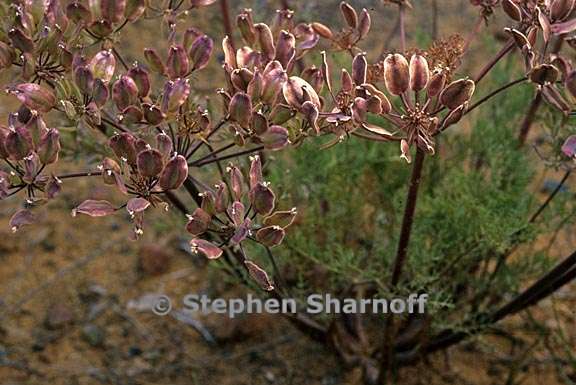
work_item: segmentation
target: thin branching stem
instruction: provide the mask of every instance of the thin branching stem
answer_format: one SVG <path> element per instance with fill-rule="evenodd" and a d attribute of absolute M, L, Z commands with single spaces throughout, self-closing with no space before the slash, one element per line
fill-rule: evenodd
<path fill-rule="evenodd" d="M 493 97 L 506 90 L 518 84 L 525 82 L 527 79 L 527 77 L 522 77 L 522 78 L 515 80 L 504 85 L 491 92 L 491 93 L 487 95 L 480 100 L 469 107 L 465 114 L 469 113 Z"/>
<path fill-rule="evenodd" d="M 238 152 L 231 154 L 225 155 L 221 157 L 214 158 L 203 160 L 205 161 L 191 163 L 191 166 L 198 167 L 200 167 L 208 164 L 241 156 L 260 151 L 264 149 L 264 146 L 259 146 L 254 148 Z"/>
<path fill-rule="evenodd" d="M 550 194 L 545 201 L 532 216 L 529 221 L 529 223 L 534 223 L 545 209 L 547 208 L 552 201 L 562 189 L 565 183 L 571 174 L 573 170 L 567 170 L 561 180 L 555 188 Z"/>
<path fill-rule="evenodd" d="M 100 171 L 90 171 L 88 172 L 83 172 L 67 174 L 64 174 L 56 176 L 57 179 L 68 179 L 84 177 L 100 176 L 103 173 Z"/>
<path fill-rule="evenodd" d="M 205 161 L 214 157 L 218 154 L 231 148 L 235 146 L 235 143 L 232 142 L 222 147 L 211 152 L 205 156 L 191 163 L 190 165 L 194 166 L 196 164 L 201 163 Z"/>
<path fill-rule="evenodd" d="M 521 125 L 518 138 L 518 142 L 520 146 L 524 145 L 528 136 L 530 130 L 532 126 L 538 110 L 543 100 L 542 93 L 540 90 L 538 90 L 532 101 L 524 118 Z"/>
<path fill-rule="evenodd" d="M 494 66 L 514 48 L 514 43 L 513 39 L 509 39 L 499 52 L 486 64 L 474 78 L 475 83 L 479 83 L 489 72 Z"/>
<path fill-rule="evenodd" d="M 118 59 L 126 71 L 130 70 L 127 64 L 123 58 L 120 54 L 115 47 L 111 49 L 112 50 L 114 54 Z"/>

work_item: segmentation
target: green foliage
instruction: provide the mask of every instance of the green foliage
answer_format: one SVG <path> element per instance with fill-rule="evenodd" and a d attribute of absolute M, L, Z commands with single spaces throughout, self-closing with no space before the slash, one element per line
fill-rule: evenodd
<path fill-rule="evenodd" d="M 475 318 L 465 310 L 493 309 L 484 306 L 490 298 L 498 300 L 514 291 L 533 274 L 543 271 L 549 261 L 538 253 L 509 258 L 495 273 L 491 273 L 498 260 L 520 242 L 532 242 L 535 237 L 535 227 L 528 225 L 528 219 L 537 206 L 531 190 L 538 158 L 531 155 L 533 151 L 517 148 L 518 123 L 532 95 L 532 86 L 519 86 L 492 100 L 483 109 L 468 116 L 457 126 L 452 127 L 439 139 L 437 155 L 427 157 L 405 273 L 405 283 L 391 294 L 386 287 L 395 255 L 411 167 L 399 158 L 399 147 L 394 144 L 368 142 L 351 138 L 329 150 L 319 150 L 319 143 L 307 143 L 291 153 L 289 158 L 271 159 L 276 163 L 267 177 L 283 197 L 299 208 L 299 220 L 291 227 L 284 247 L 274 251 L 283 271 L 298 283 L 298 293 L 302 295 L 323 290 L 337 295 L 345 291 L 351 283 L 374 282 L 383 296 L 423 291 L 430 294 L 429 310 L 433 313 L 445 313 L 446 317 L 435 317 L 436 327 L 455 326 L 463 319 Z M 496 87 L 509 79 L 508 69 L 496 70 L 491 87 Z M 460 317 L 453 317 L 456 307 L 465 314 Z M 545 223 L 540 231 L 551 231 Z"/>

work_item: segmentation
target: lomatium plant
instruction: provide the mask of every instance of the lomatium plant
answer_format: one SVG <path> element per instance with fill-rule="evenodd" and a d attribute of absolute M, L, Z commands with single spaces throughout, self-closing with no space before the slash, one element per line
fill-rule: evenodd
<path fill-rule="evenodd" d="M 408 252 L 425 158 L 436 162 L 438 143 L 448 129 L 464 121 L 469 113 L 520 83 L 532 84 L 534 97 L 518 133 L 520 146 L 526 141 L 538 109 L 550 104 L 565 123 L 572 114 L 576 87 L 576 73 L 565 51 L 574 45 L 575 0 L 472 0 L 470 5 L 479 7 L 481 25 L 502 9 L 508 24 L 502 28 L 509 38 L 495 57 L 489 59 L 477 74 L 460 74 L 460 65 L 475 37 L 438 40 L 429 48 L 406 47 L 405 14 L 418 4 L 400 0 L 388 2 L 399 9 L 400 48 L 388 47 L 381 59 L 370 63 L 362 45 L 372 26 L 369 11 L 341 2 L 342 25 L 330 26 L 304 19 L 289 9 L 278 10 L 270 24 L 256 18 L 251 9 L 244 9 L 226 29 L 232 36 L 209 36 L 188 21 L 200 7 L 209 7 L 215 0 L 152 1 L 142 0 L 9 0 L 0 4 L 0 68 L 6 75 L 5 90 L 18 104 L 0 128 L 0 199 L 23 199 L 25 207 L 14 213 L 8 226 L 16 232 L 26 225 L 35 226 L 39 212 L 64 189 L 73 188 L 73 179 L 90 178 L 112 187 L 123 202 L 120 206 L 104 200 L 84 200 L 71 213 L 102 218 L 126 209 L 133 223 L 128 236 L 136 241 L 145 231 L 147 210 L 174 208 L 187 216 L 187 226 L 174 231 L 189 233 L 191 251 L 212 260 L 223 260 L 240 282 L 253 282 L 267 294 L 281 299 L 289 288 L 279 287 L 280 271 L 270 272 L 248 254 L 255 244 L 274 258 L 271 249 L 280 247 L 290 235 L 298 209 L 281 200 L 265 179 L 268 153 L 312 142 L 319 152 L 352 140 L 367 140 L 394 147 L 405 168 L 411 168 L 395 259 L 389 265 L 389 276 L 380 277 L 391 294 L 410 279 L 404 272 L 409 262 Z M 386 317 L 374 330 L 363 326 L 363 315 L 317 320 L 304 313 L 286 315 L 294 325 L 317 341 L 332 346 L 347 365 L 362 367 L 366 383 L 387 383 L 396 369 L 480 332 L 510 314 L 516 313 L 548 296 L 576 276 L 574 254 L 505 305 L 476 317 L 465 317 L 462 329 L 435 330 L 427 314 L 424 319 Z M 125 27 L 144 19 L 156 21 L 162 32 L 162 46 L 145 48 L 136 62 L 128 63 L 120 47 Z M 559 139 L 541 159 L 571 172 L 576 154 L 576 137 L 560 132 Z M 482 81 L 501 59 L 510 54 L 518 63 L 518 78 L 494 90 L 483 90 Z M 208 66 L 221 66 L 223 80 L 210 99 L 200 98 L 194 86 Z M 62 174 L 60 164 L 72 153 L 95 156 L 99 159 L 91 168 Z M 502 262 L 523 238 L 516 232 L 508 249 L 495 251 Z M 561 189 L 559 185 L 529 221 L 533 223 Z M 71 139 L 79 131 L 99 145 L 83 148 L 84 142 Z M 371 297 L 379 293 L 366 289 L 357 295 Z M 188 193 L 195 207 L 181 198 Z"/>

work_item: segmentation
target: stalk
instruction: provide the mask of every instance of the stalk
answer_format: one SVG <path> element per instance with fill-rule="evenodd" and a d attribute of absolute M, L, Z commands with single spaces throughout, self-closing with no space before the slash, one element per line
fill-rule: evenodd
<path fill-rule="evenodd" d="M 465 114 L 467 114 L 481 105 L 493 97 L 513 86 L 522 83 L 528 79 L 524 77 L 522 78 L 521 78 L 506 84 L 493 91 L 489 94 L 468 108 Z"/>
<path fill-rule="evenodd" d="M 264 149 L 264 146 L 259 146 L 254 148 L 226 155 L 219 157 L 213 158 L 211 157 L 215 154 L 210 154 L 211 158 L 196 162 L 192 163 L 191 166 L 196 167 L 200 167 L 208 164 L 241 156 L 260 151 Z"/>
<path fill-rule="evenodd" d="M 401 231 L 391 280 L 391 287 L 394 288 L 399 282 L 406 259 L 412 228 L 416 206 L 421 177 L 425 155 L 424 151 L 418 148 L 416 154 L 411 177 L 404 213 Z"/>
<path fill-rule="evenodd" d="M 229 37 L 232 48 L 235 50 L 235 46 L 233 36 L 233 30 L 230 17 L 228 0 L 220 0 L 220 6 L 222 14 L 223 20 L 223 24 L 225 32 L 225 34 Z"/>
<path fill-rule="evenodd" d="M 401 52 L 404 54 L 406 51 L 406 40 L 405 19 L 405 8 L 404 4 L 400 3 L 399 6 L 399 24 L 400 40 Z"/>
<path fill-rule="evenodd" d="M 542 102 L 542 95 L 541 91 L 537 91 L 537 92 L 531 103 L 529 108 L 522 122 L 518 138 L 519 146 L 521 146 L 525 144 L 527 137 L 532 126 L 538 110 Z"/>
<path fill-rule="evenodd" d="M 527 308 L 536 304 L 576 278 L 576 252 L 573 252 L 570 256 L 565 259 L 547 274 L 511 301 L 494 312 L 483 317 L 484 319 L 480 327 L 475 328 L 466 332 L 462 331 L 446 330 L 442 331 L 423 348 L 423 353 L 426 354 L 445 349 L 460 342 L 468 337 L 478 333 L 483 328 L 499 321 L 510 315 L 517 313 Z"/>
<path fill-rule="evenodd" d="M 497 63 L 513 49 L 514 45 L 514 42 L 511 38 L 502 48 L 496 55 L 496 56 L 485 65 L 474 79 L 475 83 L 480 82 Z"/>
<path fill-rule="evenodd" d="M 432 38 L 435 42 L 438 38 L 438 13 L 439 13 L 437 0 L 432 0 Z"/>
<path fill-rule="evenodd" d="M 480 35 L 480 32 L 484 23 L 484 19 L 482 15 L 480 15 L 472 31 L 468 36 L 466 39 L 464 46 L 464 52 L 468 51 L 469 48 L 471 44 L 476 37 Z"/>
<path fill-rule="evenodd" d="M 400 279 L 406 259 L 412 228 L 423 167 L 425 156 L 424 151 L 418 148 L 416 154 L 406 201 L 404 214 L 399 242 L 390 285 L 392 289 L 397 285 Z M 394 365 L 393 339 L 396 325 L 392 316 L 388 315 L 386 319 L 382 350 L 383 356 L 380 363 L 379 383 L 383 385 L 388 381 L 387 377 Z"/>
<path fill-rule="evenodd" d="M 529 221 L 529 223 L 534 223 L 536 220 L 551 202 L 562 188 L 567 180 L 571 174 L 572 170 L 567 170 L 569 171 L 566 171 L 563 177 L 556 187 L 550 194 L 547 198 L 546 200 L 532 216 Z"/>

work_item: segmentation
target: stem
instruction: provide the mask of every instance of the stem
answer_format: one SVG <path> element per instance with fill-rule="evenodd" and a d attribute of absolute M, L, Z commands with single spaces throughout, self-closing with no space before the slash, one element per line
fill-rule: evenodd
<path fill-rule="evenodd" d="M 467 52 L 472 42 L 480 33 L 480 31 L 482 27 L 484 19 L 482 15 L 480 15 L 477 21 L 473 30 L 468 36 L 466 40 L 464 45 L 463 52 Z"/>
<path fill-rule="evenodd" d="M 104 122 L 121 131 L 122 132 L 127 132 L 129 131 L 117 123 L 110 119 L 102 116 L 101 118 Z"/>
<path fill-rule="evenodd" d="M 361 133 L 355 131 L 351 133 L 352 135 L 360 138 L 372 141 L 388 142 L 397 140 L 397 139 L 389 137 L 381 136 L 370 135 Z"/>
<path fill-rule="evenodd" d="M 5 162 L 17 173 L 21 176 L 23 176 L 23 173 L 17 165 L 15 165 L 7 159 L 4 159 Z"/>
<path fill-rule="evenodd" d="M 542 102 L 542 93 L 538 90 L 530 105 L 530 106 L 522 123 L 518 139 L 520 146 L 524 145 L 535 118 L 537 112 Z"/>
<path fill-rule="evenodd" d="M 475 296 L 471 302 L 475 304 L 487 296 L 488 291 L 496 277 L 505 264 L 510 255 L 517 249 L 520 244 L 520 237 L 524 231 L 526 231 L 527 227 L 523 227 L 516 231 L 511 236 L 511 244 L 505 251 L 498 253 L 495 259 L 497 260 L 496 264 L 487 282 L 483 285 L 483 289 Z M 571 173 L 571 170 L 568 170 L 558 185 L 550 194 L 546 200 L 530 218 L 527 223 L 527 225 L 534 223 L 541 214 L 549 205 L 564 185 Z"/>
<path fill-rule="evenodd" d="M 414 216 L 416 205 L 425 155 L 424 151 L 418 148 L 416 154 L 415 160 L 412 171 L 411 179 L 406 202 L 400 237 L 397 250 L 396 258 L 394 263 L 393 272 L 391 280 L 391 288 L 395 287 L 398 283 L 400 279 L 407 255 L 407 251 L 409 244 Z"/>
<path fill-rule="evenodd" d="M 382 59 L 386 56 L 387 50 L 387 48 L 392 40 L 396 34 L 400 26 L 400 17 L 398 17 L 396 23 L 392 29 L 390 31 L 387 36 L 382 45 L 381 54 Z"/>
<path fill-rule="evenodd" d="M 102 175 L 102 171 L 96 171 L 92 172 L 85 172 L 77 173 L 65 174 L 56 176 L 57 179 L 68 179 L 81 177 L 85 177 L 98 176 Z"/>
<path fill-rule="evenodd" d="M 233 31 L 230 17 L 228 0 L 220 0 L 220 6 L 222 14 L 223 20 L 223 24 L 226 35 L 229 37 L 230 44 L 235 51 L 235 46 L 233 37 L 232 33 Z"/>
<path fill-rule="evenodd" d="M 252 149 L 250 149 L 235 153 L 226 155 L 221 157 L 209 159 L 199 162 L 195 162 L 191 164 L 191 166 L 198 167 L 204 166 L 204 165 L 236 157 L 244 155 L 263 150 L 265 146 L 259 146 Z"/>
<path fill-rule="evenodd" d="M 404 4 L 400 3 L 399 6 L 399 26 L 400 40 L 401 52 L 404 54 L 406 51 L 406 40 L 405 19 L 405 8 Z"/>
<path fill-rule="evenodd" d="M 432 38 L 435 42 L 438 38 L 438 7 L 437 0 L 432 0 Z"/>
<path fill-rule="evenodd" d="M 236 145 L 234 144 L 236 143 L 231 143 L 229 144 L 224 146 L 218 149 L 211 152 L 207 155 L 191 163 L 190 165 L 195 165 L 202 162 L 214 157 L 216 155 Z"/>
<path fill-rule="evenodd" d="M 466 338 L 473 335 L 482 330 L 482 326 L 486 327 L 501 320 L 509 315 L 516 313 L 536 304 L 541 300 L 552 294 L 563 286 L 568 283 L 576 277 L 576 252 L 574 252 L 543 277 L 510 302 L 486 317 L 485 322 L 480 326 L 466 332 L 464 331 L 445 330 L 441 332 L 425 346 L 422 353 L 431 353 L 438 350 L 445 349 L 460 342 Z"/>
<path fill-rule="evenodd" d="M 493 59 L 488 62 L 480 71 L 478 75 L 474 79 L 475 83 L 480 82 L 491 69 L 508 53 L 513 49 L 514 43 L 513 39 L 509 39 L 508 41 L 496 55 Z"/>
<path fill-rule="evenodd" d="M 272 252 L 269 247 L 265 246 L 266 252 L 269 259 L 272 265 L 274 273 L 274 279 L 276 286 L 278 286 L 285 291 L 288 289 L 288 286 L 282 275 L 278 265 L 274 256 Z M 275 289 L 278 290 L 279 288 Z"/>
<path fill-rule="evenodd" d="M 518 79 L 498 88 L 468 108 L 468 110 L 464 113 L 466 114 L 470 113 L 473 110 L 478 107 L 482 104 L 498 94 L 515 85 L 523 82 L 527 80 L 527 79 L 528 78 L 525 77 Z"/>
<path fill-rule="evenodd" d="M 546 200 L 532 216 L 529 221 L 529 223 L 533 223 L 546 208 L 551 202 L 562 188 L 570 175 L 572 171 L 573 170 L 568 170 L 564 175 L 561 181 L 560 182 L 556 187 L 550 194 Z"/>
<path fill-rule="evenodd" d="M 120 54 L 116 49 L 115 46 L 112 50 L 114 54 L 118 59 L 126 71 L 130 70 L 127 64 L 124 60 L 122 56 Z"/>
<path fill-rule="evenodd" d="M 20 186 L 15 190 L 11 192 L 6 195 L 6 199 L 8 197 L 10 197 L 16 194 L 28 186 L 26 185 L 22 185 L 24 186 Z"/>
<path fill-rule="evenodd" d="M 128 19 L 125 19 L 123 23 L 114 31 L 114 33 L 118 33 L 119 32 L 126 26 L 129 21 Z"/>
<path fill-rule="evenodd" d="M 407 197 L 398 247 L 391 280 L 391 288 L 394 288 L 399 282 L 406 259 L 410 238 L 419 189 L 425 154 L 420 148 L 417 148 L 415 160 L 412 171 L 409 189 L 407 193 Z M 393 367 L 394 354 L 393 351 L 393 340 L 395 325 L 394 321 L 391 315 L 386 318 L 384 335 L 382 347 L 382 358 L 380 363 L 379 384 L 387 384 L 387 377 Z"/>
<path fill-rule="evenodd" d="M 171 191 L 166 191 L 164 192 L 169 201 L 185 216 L 189 214 L 189 213 L 184 203 Z"/>
<path fill-rule="evenodd" d="M 199 194 L 199 191 L 194 182 L 194 181 L 191 176 L 187 176 L 189 177 L 184 181 L 183 186 L 194 201 L 198 207 L 201 207 L 202 201 L 202 199 Z"/>
<path fill-rule="evenodd" d="M 223 127 L 227 120 L 228 119 L 224 118 L 218 123 L 206 137 L 205 140 L 198 140 L 198 141 L 192 148 L 186 157 L 187 161 L 188 160 L 198 151 L 201 146 L 207 142 L 209 138 L 215 134 L 221 127 Z"/>

